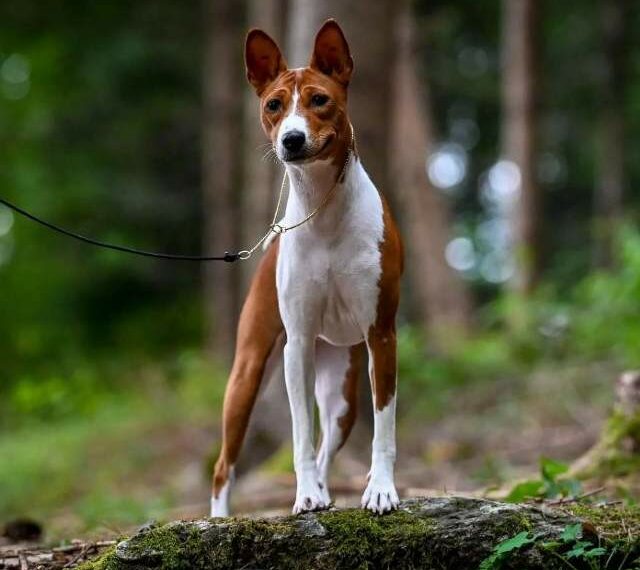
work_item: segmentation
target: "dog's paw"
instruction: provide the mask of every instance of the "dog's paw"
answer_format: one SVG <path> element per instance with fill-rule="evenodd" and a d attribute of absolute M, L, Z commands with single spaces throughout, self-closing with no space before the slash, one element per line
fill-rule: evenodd
<path fill-rule="evenodd" d="M 397 509 L 400 501 L 394 485 L 392 481 L 384 482 L 378 482 L 370 480 L 362 498 L 361 504 L 362 508 L 369 510 L 377 514 L 382 514 Z"/>
<path fill-rule="evenodd" d="M 330 507 L 330 500 L 327 490 L 322 488 L 320 484 L 315 482 L 304 483 L 299 485 L 294 506 L 292 512 L 297 515 L 302 513 L 314 511 L 325 510 Z"/>

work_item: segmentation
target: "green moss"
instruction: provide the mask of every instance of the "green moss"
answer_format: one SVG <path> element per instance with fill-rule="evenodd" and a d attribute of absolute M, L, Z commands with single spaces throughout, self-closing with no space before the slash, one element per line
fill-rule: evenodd
<path fill-rule="evenodd" d="M 578 518 L 593 525 L 598 535 L 606 539 L 613 541 L 626 541 L 630 538 L 635 545 L 640 547 L 640 506 L 619 506 L 597 507 L 592 505 L 578 503 L 564 508 Z"/>
<path fill-rule="evenodd" d="M 532 525 L 531 522 L 527 516 L 518 512 L 513 512 L 515 513 L 503 514 L 493 523 L 493 533 L 497 536 L 511 536 L 523 531 L 528 531 L 532 529 Z"/>
<path fill-rule="evenodd" d="M 303 554 L 305 547 L 312 548 L 313 538 L 305 539 L 297 536 L 295 541 L 290 540 L 295 533 L 295 525 L 248 519 L 230 519 L 222 528 L 214 527 L 203 530 L 190 523 L 176 523 L 150 529 L 129 540 L 125 548 L 118 552 L 114 549 L 93 562 L 86 564 L 82 570 L 108 570 L 125 567 L 155 567 L 167 570 L 216 568 L 221 570 L 242 567 L 246 564 L 266 560 L 276 568 L 293 569 L 298 567 L 297 557 Z"/>
<path fill-rule="evenodd" d="M 630 417 L 617 409 L 608 420 L 605 426 L 603 434 L 603 439 L 609 445 L 614 447 L 620 445 L 625 438 L 629 437 L 640 442 L 640 413 Z"/>
<path fill-rule="evenodd" d="M 115 547 L 112 547 L 103 553 L 95 559 L 87 562 L 79 566 L 79 570 L 108 570 L 115 568 L 116 564 L 115 555 Z"/>
<path fill-rule="evenodd" d="M 401 510 L 382 516 L 358 509 L 352 509 L 273 519 L 219 519 L 212 521 L 177 522 L 144 530 L 87 566 L 84 570 L 114 570 L 140 568 L 160 568 L 168 570 L 213 568 L 220 570 L 243 568 L 288 569 L 311 568 L 315 570 L 393 568 L 434 570 L 438 569 L 476 567 L 503 541 L 524 532 L 536 537 L 536 544 L 516 551 L 504 562 L 505 568 L 555 568 L 561 565 L 557 554 L 539 546 L 548 541 L 557 541 L 565 526 L 577 523 L 576 519 L 568 516 L 550 516 L 535 509 L 466 498 L 439 498 L 430 500 L 414 499 L 404 502 Z M 640 535 L 640 508 L 602 509 L 573 504 L 575 518 L 591 522 L 610 547 L 626 537 L 622 528 Z M 629 548 L 628 542 L 619 548 L 621 559 Z"/>
<path fill-rule="evenodd" d="M 385 516 L 377 516 L 365 510 L 350 510 L 323 513 L 317 518 L 326 529 L 332 542 L 331 552 L 335 568 L 375 568 L 398 567 L 406 568 L 425 567 L 424 544 L 434 525 L 429 519 L 416 517 L 405 511 L 396 511 Z"/>
<path fill-rule="evenodd" d="M 233 569 L 255 563 L 261 568 L 261 562 L 269 561 L 269 567 L 288 569 L 298 568 L 298 557 L 312 549 L 314 540 L 312 536 L 301 538 L 297 535 L 294 541 L 295 526 L 286 523 L 287 519 L 280 523 L 264 520 L 258 520 L 236 519 L 225 531 L 223 535 L 215 533 L 211 535 L 204 534 L 203 539 L 213 544 L 210 550 L 209 567 L 224 569 Z"/>
<path fill-rule="evenodd" d="M 629 442 L 640 442 L 640 413 L 630 417 L 617 409 L 607 421 L 598 442 L 587 454 L 574 474 L 581 479 L 593 479 L 604 481 L 612 477 L 618 477 L 635 476 L 640 470 L 640 454 L 630 450 Z"/>

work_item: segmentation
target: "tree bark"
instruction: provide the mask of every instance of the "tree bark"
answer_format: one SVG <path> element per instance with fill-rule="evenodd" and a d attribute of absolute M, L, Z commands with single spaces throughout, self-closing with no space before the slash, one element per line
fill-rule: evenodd
<path fill-rule="evenodd" d="M 536 179 L 536 112 L 537 74 L 537 44 L 539 3 L 535 0 L 503 0 L 502 82 L 503 115 L 502 138 L 502 157 L 518 166 L 520 177 L 519 191 L 512 204 L 510 213 L 515 271 L 508 285 L 515 293 L 528 295 L 535 286 L 539 270 L 540 189 Z"/>
<path fill-rule="evenodd" d="M 204 0 L 203 24 L 205 31 L 203 62 L 202 179 L 204 214 L 203 247 L 205 251 L 221 251 L 234 248 L 239 243 L 237 201 L 235 195 L 238 168 L 237 153 L 240 130 L 241 99 L 237 97 L 240 73 L 239 65 L 242 46 L 238 8 L 237 4 L 220 0 Z M 239 306 L 238 284 L 239 276 L 238 266 L 222 263 L 205 263 L 203 267 L 203 288 L 207 327 L 207 348 L 221 360 L 229 360 L 233 349 Z"/>
<path fill-rule="evenodd" d="M 396 3 L 389 0 L 371 2 L 362 0 L 347 2 L 340 0 L 327 0 L 321 3 L 316 2 L 310 21 L 315 23 L 313 33 L 305 48 L 306 54 L 303 64 L 307 63 L 311 53 L 313 38 L 320 24 L 329 17 L 336 18 L 345 32 L 354 60 L 354 71 L 349 88 L 349 113 L 354 127 L 357 147 L 366 170 L 375 184 L 392 202 L 388 148 L 391 132 L 391 71 L 394 61 L 394 25 L 397 12 Z M 310 0 L 299 0 L 300 5 L 311 5 Z"/>
<path fill-rule="evenodd" d="M 314 0 L 290 0 L 286 44 L 286 58 L 290 68 L 305 67 L 310 59 L 315 35 L 325 19 L 329 17 L 322 4 Z"/>
<path fill-rule="evenodd" d="M 427 85 L 419 81 L 414 25 L 410 1 L 404 0 L 397 22 L 397 55 L 391 100 L 393 104 L 392 133 L 389 151 L 394 191 L 406 233 L 405 240 L 408 261 L 407 268 L 414 300 L 421 318 L 430 334 L 430 340 L 437 342 L 453 332 L 467 331 L 471 321 L 471 303 L 468 287 L 446 262 L 444 252 L 451 236 L 450 215 L 446 201 L 430 183 L 426 174 L 426 159 L 435 147 L 434 123 L 432 119 Z"/>
<path fill-rule="evenodd" d="M 271 145 L 261 126 L 259 100 L 252 88 L 245 82 L 244 112 L 243 116 L 246 151 L 243 162 L 243 187 L 241 195 L 242 209 L 240 232 L 241 236 L 240 243 L 242 248 L 248 248 L 267 231 L 275 206 L 275 188 L 281 180 L 281 172 L 276 160 L 270 152 Z M 247 6 L 247 21 L 250 28 L 259 27 L 277 39 L 282 38 L 285 25 L 285 18 L 283 0 L 249 0 Z M 241 298 L 244 299 L 262 252 L 258 250 L 254 256 L 240 265 L 241 275 Z M 240 54 L 237 59 L 241 61 Z"/>
<path fill-rule="evenodd" d="M 476 499 L 448 497 L 404 500 L 399 511 L 380 517 L 358 509 L 265 519 L 211 519 L 171 523 L 165 526 L 148 528 L 123 541 L 100 562 L 109 569 L 130 568 L 207 568 L 226 569 L 249 568 L 308 569 L 396 568 L 445 569 L 477 568 L 498 543 L 524 531 L 535 537 L 537 544 L 558 538 L 567 526 L 579 522 L 575 517 L 542 507 L 508 504 Z M 563 568 L 564 562 L 542 546 L 531 545 L 510 552 L 502 567 L 522 570 Z"/>
<path fill-rule="evenodd" d="M 595 263 L 602 267 L 611 267 L 615 259 L 613 248 L 616 228 L 622 219 L 625 178 L 624 156 L 625 158 L 623 106 L 629 10 L 630 6 L 628 0 L 602 0 L 602 10 L 604 70 L 598 154 L 598 175 L 594 199 L 596 241 L 595 246 Z"/>

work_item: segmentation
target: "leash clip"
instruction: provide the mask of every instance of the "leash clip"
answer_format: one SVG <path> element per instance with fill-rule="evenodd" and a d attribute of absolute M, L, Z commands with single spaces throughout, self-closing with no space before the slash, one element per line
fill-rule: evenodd
<path fill-rule="evenodd" d="M 286 232 L 287 228 L 281 225 L 282 224 L 275 223 L 270 226 L 271 231 L 276 234 L 283 234 Z"/>
<path fill-rule="evenodd" d="M 222 259 L 226 262 L 228 263 L 232 263 L 238 260 L 239 259 L 241 259 L 240 254 L 241 253 L 235 253 L 225 252 L 225 253 Z"/>

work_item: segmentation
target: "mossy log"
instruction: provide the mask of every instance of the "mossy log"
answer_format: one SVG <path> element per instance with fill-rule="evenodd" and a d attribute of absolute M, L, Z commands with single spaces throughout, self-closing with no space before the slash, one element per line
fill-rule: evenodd
<path fill-rule="evenodd" d="M 605 424 L 598 440 L 593 447 L 573 464 L 571 470 L 571 475 L 581 479 L 591 479 L 605 482 L 612 478 L 637 477 L 640 472 L 640 371 L 629 371 L 622 374 L 617 380 L 615 389 L 616 395 L 616 400 L 613 412 Z"/>
<path fill-rule="evenodd" d="M 197 568 L 226 569 L 351 569 L 378 568 L 459 570 L 477 568 L 499 543 L 526 530 L 537 542 L 513 551 L 500 567 L 523 570 L 561 568 L 564 563 L 542 546 L 542 542 L 557 539 L 568 526 L 580 521 L 570 514 L 530 505 L 509 504 L 479 499 L 447 497 L 443 498 L 418 498 L 403 501 L 399 510 L 384 516 L 377 516 L 359 509 L 335 510 L 294 516 L 265 519 L 205 519 L 144 528 L 86 567 L 95 569 L 164 569 Z"/>

